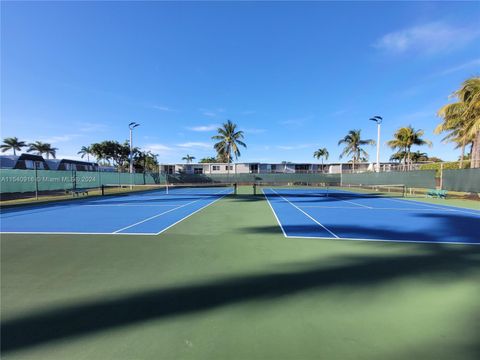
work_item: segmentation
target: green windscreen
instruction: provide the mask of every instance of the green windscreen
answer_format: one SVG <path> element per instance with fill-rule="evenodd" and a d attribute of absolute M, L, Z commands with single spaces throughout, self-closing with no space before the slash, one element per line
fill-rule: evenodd
<path fill-rule="evenodd" d="M 128 173 L 108 172 L 70 171 L 36 170 L 30 170 L 2 169 L 0 172 L 0 193 L 16 193 L 35 192 L 37 186 L 39 191 L 56 191 L 76 189 L 80 189 L 97 188 L 103 185 L 146 185 L 161 184 L 166 182 L 165 175 L 160 175 L 156 173 L 136 173 L 132 174 Z"/>
<path fill-rule="evenodd" d="M 233 183 L 231 182 L 242 184 L 265 183 L 317 183 L 340 184 L 340 174 L 271 174 L 233 174 L 213 174 L 209 175 L 205 174 L 178 174 L 168 175 L 168 182 L 171 183 Z"/>
<path fill-rule="evenodd" d="M 442 189 L 447 190 L 465 192 L 475 192 L 480 193 L 480 171 L 479 167 L 474 169 L 467 169 L 445 170 L 443 172 L 443 180 Z"/>
<path fill-rule="evenodd" d="M 408 187 L 417 188 L 435 188 L 436 184 L 435 179 L 435 170 L 426 170 L 424 171 L 392 172 L 384 172 L 376 173 L 372 172 L 352 174 L 342 174 L 342 184 L 373 185 L 381 185 L 402 184 Z"/>

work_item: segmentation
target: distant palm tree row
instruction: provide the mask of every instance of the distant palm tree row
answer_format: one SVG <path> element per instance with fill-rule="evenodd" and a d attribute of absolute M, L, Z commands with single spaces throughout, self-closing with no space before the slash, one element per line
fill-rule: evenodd
<path fill-rule="evenodd" d="M 438 115 L 444 121 L 436 127 L 435 134 L 446 133 L 442 141 L 455 143 L 457 148 L 461 149 L 460 167 L 462 167 L 466 149 L 470 146 L 471 168 L 480 168 L 480 77 L 473 77 L 466 80 L 458 90 L 451 95 L 456 98 L 457 102 L 446 105 L 438 111 Z M 402 161 L 408 168 L 416 160 L 428 158 L 425 153 L 418 152 L 412 152 L 412 146 L 432 145 L 431 141 L 423 138 L 425 132 L 420 129 L 415 129 L 410 125 L 398 129 L 394 134 L 393 139 L 388 141 L 387 145 L 392 149 L 398 151 L 391 156 L 391 160 Z M 240 147 L 247 147 L 244 141 L 244 132 L 237 129 L 237 125 L 230 120 L 217 129 L 217 134 L 211 138 L 218 141 L 213 146 L 218 156 L 203 158 L 199 162 L 221 162 L 228 163 L 241 156 Z M 121 144 L 116 141 L 104 141 L 87 146 L 83 146 L 78 153 L 89 161 L 90 155 L 95 156 L 97 160 L 113 161 L 116 166 L 123 168 L 130 160 L 130 150 L 128 142 Z M 374 139 L 361 139 L 361 130 L 350 130 L 346 136 L 339 140 L 338 145 L 344 145 L 340 158 L 347 156 L 351 158 L 353 171 L 357 162 L 368 160 L 368 154 L 363 147 L 367 145 L 375 145 Z M 55 158 L 57 149 L 50 144 L 38 141 L 28 144 L 15 137 L 5 138 L 0 148 L 3 152 L 13 150 L 14 155 L 23 148 L 28 147 L 28 152 L 34 152 L 39 155 L 45 154 L 47 159 L 51 156 Z M 142 152 L 137 148 L 133 148 L 134 162 L 142 159 L 145 163 L 156 164 L 156 155 L 149 152 Z M 327 160 L 330 152 L 325 148 L 320 148 L 312 154 L 316 159 Z M 196 158 L 188 153 L 182 160 L 190 163 Z"/>
<path fill-rule="evenodd" d="M 430 141 L 422 138 L 424 134 L 424 130 L 416 130 L 411 126 L 399 128 L 394 134 L 394 138 L 386 143 L 390 148 L 399 150 L 392 155 L 390 159 L 401 161 L 409 167 L 412 162 L 417 161 L 421 161 L 421 154 L 416 152 L 414 157 L 411 150 L 412 146 L 432 145 Z M 377 143 L 372 139 L 361 139 L 361 130 L 350 130 L 347 135 L 338 142 L 338 145 L 345 145 L 340 155 L 340 158 L 347 156 L 351 157 L 352 165 L 352 170 L 355 170 L 355 164 L 362 161 L 367 161 L 369 156 L 362 146 L 367 145 L 374 145 Z M 325 148 L 314 151 L 313 158 L 322 158 L 322 166 L 323 164 L 323 157 L 328 160 L 328 150 Z M 427 155 L 423 153 L 423 158 L 427 159 Z"/>
<path fill-rule="evenodd" d="M 27 152 L 33 152 L 37 155 L 41 155 L 45 154 L 48 160 L 51 155 L 54 159 L 56 156 L 56 152 L 59 148 L 52 147 L 52 145 L 48 143 L 44 143 L 39 141 L 35 141 L 34 143 L 29 143 L 28 145 L 25 141 L 21 141 L 16 137 L 10 137 L 4 139 L 3 143 L 0 147 L 1 151 L 4 152 L 11 150 L 13 150 L 14 156 L 16 156 L 16 152 L 21 150 L 23 148 L 28 147 Z"/>
<path fill-rule="evenodd" d="M 480 168 L 480 77 L 472 77 L 464 82 L 460 88 L 451 95 L 456 98 L 457 102 L 446 105 L 439 110 L 438 115 L 443 118 L 443 122 L 437 126 L 434 133 L 447 133 L 443 140 L 455 143 L 457 148 L 461 148 L 461 158 L 460 162 L 463 162 L 466 147 L 470 146 L 471 168 Z"/>
<path fill-rule="evenodd" d="M 480 168 L 480 77 L 473 77 L 465 81 L 459 89 L 452 94 L 459 101 L 444 106 L 438 112 L 438 116 L 444 119 L 435 130 L 435 134 L 444 133 L 448 134 L 441 140 L 455 143 L 457 148 L 461 149 L 459 168 L 463 168 L 463 163 L 465 155 L 465 149 L 470 145 L 471 168 Z M 440 160 L 436 158 L 430 158 L 424 153 L 411 151 L 412 146 L 432 146 L 431 141 L 423 139 L 424 131 L 420 129 L 415 129 L 411 125 L 397 129 L 394 134 L 394 138 L 386 143 L 391 149 L 398 150 L 391 156 L 390 160 L 402 161 L 410 169 L 412 162 L 427 160 Z M 368 154 L 361 146 L 374 144 L 374 140 L 361 140 L 360 130 L 350 130 L 348 134 L 338 142 L 339 145 L 346 144 L 339 158 L 347 155 L 352 157 L 352 168 L 354 171 L 356 162 L 368 159 Z M 323 158 L 324 154 L 328 154 L 328 150 L 324 148 L 314 152 L 314 158 Z"/>

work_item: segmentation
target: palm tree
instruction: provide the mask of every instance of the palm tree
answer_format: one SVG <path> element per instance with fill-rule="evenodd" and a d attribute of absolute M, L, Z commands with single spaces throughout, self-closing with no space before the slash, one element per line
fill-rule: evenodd
<path fill-rule="evenodd" d="M 214 157 L 206 157 L 202 158 L 199 162 L 200 163 L 216 163 L 217 161 L 218 160 Z"/>
<path fill-rule="evenodd" d="M 363 145 L 374 145 L 375 141 L 371 139 L 363 140 L 361 138 L 361 130 L 350 130 L 348 134 L 342 139 L 338 143 L 338 145 L 345 144 L 345 147 L 341 153 L 340 158 L 346 155 L 352 156 L 352 171 L 356 170 L 355 169 L 355 162 L 362 158 L 368 158 L 368 153 L 360 147 Z"/>
<path fill-rule="evenodd" d="M 313 157 L 317 159 L 321 159 L 322 167 L 322 173 L 324 169 L 323 164 L 323 159 L 328 160 L 329 154 L 328 150 L 325 148 L 320 148 L 314 152 Z"/>
<path fill-rule="evenodd" d="M 415 145 L 420 146 L 427 145 L 431 147 L 432 143 L 428 140 L 422 138 L 424 131 L 420 129 L 416 131 L 410 124 L 409 126 L 400 128 L 394 133 L 394 139 L 387 142 L 388 146 L 393 149 L 398 149 L 403 152 L 404 156 L 404 162 L 407 166 L 408 171 L 410 169 L 411 157 L 411 147 Z"/>
<path fill-rule="evenodd" d="M 13 150 L 14 157 L 15 155 L 16 157 L 16 151 L 21 151 L 22 148 L 27 146 L 27 144 L 23 141 L 19 141 L 18 137 L 12 137 L 8 138 L 5 138 L 2 145 L 0 145 L 1 152 L 5 152 L 9 150 Z"/>
<path fill-rule="evenodd" d="M 81 150 L 76 154 L 80 154 L 82 159 L 86 156 L 87 156 L 87 160 L 89 163 L 89 155 L 93 155 L 91 146 L 82 146 Z"/>
<path fill-rule="evenodd" d="M 411 158 L 412 162 L 429 161 L 428 154 L 424 152 L 420 152 L 418 149 L 416 152 L 412 152 L 411 154 Z"/>
<path fill-rule="evenodd" d="M 36 141 L 36 142 L 28 144 L 29 148 L 26 152 L 36 152 L 37 155 L 41 155 L 45 154 L 48 160 L 50 155 L 55 159 L 58 148 L 52 147 L 51 144 L 38 141 Z"/>
<path fill-rule="evenodd" d="M 462 148 L 462 153 L 468 144 L 472 143 L 471 158 L 471 168 L 480 168 L 480 77 L 472 77 L 464 82 L 459 90 L 453 93 L 453 96 L 457 98 L 458 102 L 453 103 L 446 105 L 439 110 L 438 115 L 443 118 L 443 123 L 439 124 L 435 130 L 436 133 L 447 132 L 451 132 L 444 140 L 457 142 L 458 147 Z M 464 159 L 462 155 L 461 162 Z"/>
<path fill-rule="evenodd" d="M 245 137 L 243 131 L 237 131 L 237 125 L 229 120 L 225 123 L 221 125 L 223 126 L 217 129 L 218 135 L 213 136 L 212 139 L 221 140 L 213 145 L 215 149 L 219 155 L 220 158 L 226 158 L 228 165 L 232 159 L 232 152 L 236 160 L 241 154 L 239 149 L 239 145 L 246 148 L 248 146 L 241 140 Z M 230 166 L 227 166 L 228 171 L 229 173 Z"/>
<path fill-rule="evenodd" d="M 187 164 L 192 162 L 195 158 L 195 157 L 188 154 L 186 156 L 181 159 L 184 160 L 188 163 Z"/>

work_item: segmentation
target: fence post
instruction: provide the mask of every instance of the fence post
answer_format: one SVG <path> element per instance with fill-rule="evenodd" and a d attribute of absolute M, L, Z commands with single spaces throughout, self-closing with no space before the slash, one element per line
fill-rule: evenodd
<path fill-rule="evenodd" d="M 443 163 L 440 163 L 440 190 L 444 189 L 443 188 Z"/>
<path fill-rule="evenodd" d="M 38 174 L 37 161 L 34 161 L 35 178 L 35 199 L 38 200 Z"/>
<path fill-rule="evenodd" d="M 76 190 L 76 172 L 73 168 L 72 171 L 72 190 Z"/>

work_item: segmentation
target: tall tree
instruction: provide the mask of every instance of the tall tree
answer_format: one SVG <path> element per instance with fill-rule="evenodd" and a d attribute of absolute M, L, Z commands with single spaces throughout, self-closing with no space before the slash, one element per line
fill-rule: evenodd
<path fill-rule="evenodd" d="M 435 129 L 435 133 L 447 132 L 451 133 L 445 139 L 457 142 L 460 146 L 463 152 L 467 144 L 472 143 L 471 158 L 471 168 L 480 168 L 480 77 L 473 77 L 466 80 L 458 90 L 453 93 L 453 97 L 457 98 L 457 102 L 446 105 L 439 110 L 438 115 L 443 118 L 443 122 Z"/>
<path fill-rule="evenodd" d="M 29 148 L 28 148 L 27 152 L 33 152 L 37 154 L 37 155 L 41 155 L 45 154 L 47 159 L 49 159 L 50 154 L 55 160 L 56 156 L 56 152 L 58 148 L 53 147 L 48 143 L 44 143 L 40 141 L 36 141 L 36 142 L 28 144 Z"/>
<path fill-rule="evenodd" d="M 10 138 L 5 138 L 2 145 L 0 145 L 1 152 L 5 152 L 9 150 L 13 150 L 13 155 L 16 156 L 16 151 L 21 151 L 22 148 L 27 146 L 27 144 L 23 141 L 19 141 L 18 137 L 8 137 Z"/>
<path fill-rule="evenodd" d="M 125 168 L 129 164 L 130 154 L 130 150 L 129 143 L 130 142 L 126 141 L 122 144 L 117 141 L 109 140 L 99 143 L 95 143 L 90 146 L 92 154 L 99 160 L 104 160 L 109 163 L 112 161 L 119 171 Z M 131 150 L 134 158 L 139 149 L 135 147 Z"/>
<path fill-rule="evenodd" d="M 90 161 L 89 158 L 90 155 L 93 155 L 92 151 L 91 146 L 82 146 L 82 147 L 78 153 L 76 154 L 80 154 L 82 159 L 86 156 L 87 156 L 87 160 L 88 162 Z"/>
<path fill-rule="evenodd" d="M 185 160 L 187 164 L 191 163 L 195 158 L 195 157 L 188 154 L 181 159 L 184 160 Z"/>
<path fill-rule="evenodd" d="M 395 149 L 399 149 L 404 155 L 404 164 L 406 164 L 408 169 L 410 169 L 411 163 L 411 150 L 412 146 L 421 146 L 426 145 L 431 146 L 431 142 L 428 140 L 422 138 L 424 131 L 420 129 L 418 130 L 414 129 L 410 124 L 409 126 L 400 128 L 394 133 L 394 139 L 388 141 L 387 144 L 390 148 Z"/>
<path fill-rule="evenodd" d="M 200 163 L 215 163 L 217 162 L 217 158 L 213 157 L 204 157 L 206 158 L 202 158 L 199 162 Z"/>
<path fill-rule="evenodd" d="M 328 150 L 325 148 L 320 148 L 314 152 L 313 157 L 317 159 L 321 159 L 322 169 L 322 173 L 323 171 L 323 159 L 328 160 L 329 154 Z"/>
<path fill-rule="evenodd" d="M 149 151 L 139 151 L 139 150 L 135 153 L 134 158 L 134 164 L 135 168 L 141 171 L 141 172 L 150 171 L 152 172 L 158 169 L 158 165 L 157 156 Z"/>
<path fill-rule="evenodd" d="M 352 156 L 352 171 L 356 170 L 355 169 L 355 164 L 359 159 L 364 158 L 368 158 L 368 153 L 361 147 L 364 145 L 374 145 L 375 141 L 371 139 L 361 140 L 361 130 L 350 130 L 346 136 L 338 142 L 338 146 L 344 144 L 345 146 L 340 156 L 341 159 L 344 156 Z"/>
<path fill-rule="evenodd" d="M 237 125 L 230 120 L 225 123 L 221 125 L 223 126 L 217 129 L 218 134 L 212 137 L 213 140 L 220 140 L 213 145 L 215 149 L 220 156 L 226 157 L 227 163 L 230 163 L 232 159 L 232 154 L 234 155 L 236 160 L 241 154 L 238 146 L 248 147 L 242 140 L 244 139 L 244 135 L 243 131 L 237 131 Z"/>

